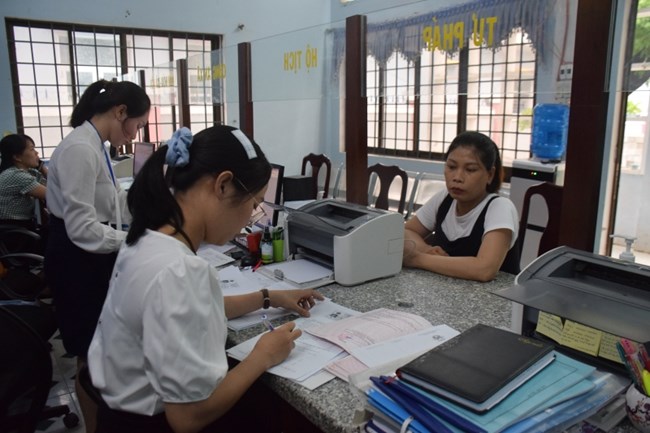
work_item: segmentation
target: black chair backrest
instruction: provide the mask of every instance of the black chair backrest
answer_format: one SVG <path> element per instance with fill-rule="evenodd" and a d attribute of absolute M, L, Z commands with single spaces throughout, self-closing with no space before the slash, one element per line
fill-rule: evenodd
<path fill-rule="evenodd" d="M 329 189 L 331 170 L 331 162 L 327 155 L 310 153 L 303 158 L 301 171 L 301 175 L 306 175 L 307 163 L 311 165 L 312 169 L 313 189 L 313 195 L 316 199 L 318 195 L 318 182 L 319 172 L 322 166 L 325 165 L 326 171 L 324 187 L 323 186 L 324 191 L 323 198 L 327 198 Z"/>
<path fill-rule="evenodd" d="M 544 200 L 548 209 L 548 220 L 541 237 L 537 253 L 538 256 L 558 246 L 559 246 L 559 235 L 561 214 L 563 187 L 547 182 L 543 182 L 529 187 L 524 196 L 520 220 L 519 239 L 520 250 L 523 250 L 526 231 L 529 227 L 528 223 L 530 210 L 531 199 L 536 195 L 541 196 Z"/>
<path fill-rule="evenodd" d="M 406 171 L 395 165 L 388 166 L 380 163 L 368 167 L 368 180 L 374 172 L 380 180 L 380 190 L 375 203 L 376 208 L 387 210 L 389 209 L 389 188 L 395 177 L 400 177 L 402 180 L 402 184 L 399 202 L 398 203 L 398 212 L 403 214 L 405 209 L 408 183 L 408 175 Z"/>

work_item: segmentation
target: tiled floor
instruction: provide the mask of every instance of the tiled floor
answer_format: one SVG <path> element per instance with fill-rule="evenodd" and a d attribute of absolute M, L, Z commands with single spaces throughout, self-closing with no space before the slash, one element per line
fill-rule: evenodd
<path fill-rule="evenodd" d="M 69 429 L 63 424 L 63 416 L 42 421 L 37 428 L 37 432 L 58 433 L 85 433 L 85 427 L 74 389 L 74 381 L 76 370 L 76 358 L 66 355 L 62 342 L 58 336 L 58 332 L 50 341 L 53 347 L 51 354 L 53 361 L 53 383 L 47 403 L 48 406 L 56 406 L 62 404 L 67 404 L 72 412 L 78 415 L 80 420 L 76 427 Z"/>

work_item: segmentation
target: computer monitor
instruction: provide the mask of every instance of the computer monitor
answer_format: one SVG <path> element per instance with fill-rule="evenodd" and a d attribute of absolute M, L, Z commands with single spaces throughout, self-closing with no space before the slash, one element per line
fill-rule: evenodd
<path fill-rule="evenodd" d="M 153 154 L 155 150 L 155 146 L 153 143 L 143 142 L 133 142 L 134 149 L 133 166 L 133 177 L 135 177 L 138 173 L 148 158 Z"/>
<path fill-rule="evenodd" d="M 281 203 L 284 166 L 271 163 L 272 169 L 268 185 L 264 198 L 264 202 L 261 205 L 267 215 L 256 223 L 258 227 L 262 228 L 269 224 L 273 226 L 277 225 L 279 210 L 275 209 L 272 205 L 280 205 Z"/>

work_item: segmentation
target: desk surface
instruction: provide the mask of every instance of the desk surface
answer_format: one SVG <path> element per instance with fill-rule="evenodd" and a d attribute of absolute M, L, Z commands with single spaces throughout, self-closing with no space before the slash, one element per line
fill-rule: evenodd
<path fill-rule="evenodd" d="M 363 312 L 382 307 L 410 312 L 423 316 L 434 325 L 446 324 L 460 331 L 467 329 L 479 322 L 495 326 L 510 326 L 511 311 L 510 302 L 492 294 L 489 292 L 511 285 L 514 279 L 512 275 L 501 273 L 494 282 L 481 283 L 445 277 L 425 271 L 406 269 L 396 276 L 375 281 L 352 287 L 345 287 L 334 284 L 319 289 L 323 295 L 344 306 Z M 280 396 L 325 432 L 346 432 L 357 431 L 352 423 L 355 410 L 360 404 L 349 390 L 347 383 L 337 378 L 312 391 L 283 378 L 267 375 L 264 380 Z M 230 335 L 233 341 L 241 342 L 261 332 L 260 327 Z M 402 303 L 411 303 L 413 307 L 401 307 Z"/>
<path fill-rule="evenodd" d="M 420 315 L 435 325 L 446 324 L 461 332 L 478 323 L 501 327 L 510 327 L 511 317 L 511 303 L 490 292 L 510 286 L 514 281 L 514 276 L 501 272 L 493 282 L 485 283 L 455 279 L 420 270 L 405 269 L 396 276 L 375 281 L 352 287 L 345 287 L 335 284 L 320 288 L 322 294 L 337 303 L 362 312 L 382 307 L 409 312 Z M 312 391 L 285 379 L 266 374 L 264 380 L 270 388 L 322 430 L 329 433 L 352 432 L 359 430 L 353 423 L 355 410 L 360 407 L 360 403 L 350 390 L 347 383 L 337 378 Z M 229 337 L 232 343 L 239 343 L 263 331 L 259 326 L 248 330 L 235 333 L 231 331 Z M 615 431 L 623 433 L 634 429 L 622 427 Z"/>

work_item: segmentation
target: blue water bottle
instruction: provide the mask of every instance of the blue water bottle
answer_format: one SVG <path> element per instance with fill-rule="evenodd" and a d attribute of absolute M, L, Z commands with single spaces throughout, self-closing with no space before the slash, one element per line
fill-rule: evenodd
<path fill-rule="evenodd" d="M 561 160 L 566 149 L 568 133 L 568 127 L 569 109 L 568 105 L 562 104 L 550 104 L 536 104 L 533 113 L 533 125 L 531 149 L 533 156 L 543 160 Z"/>

